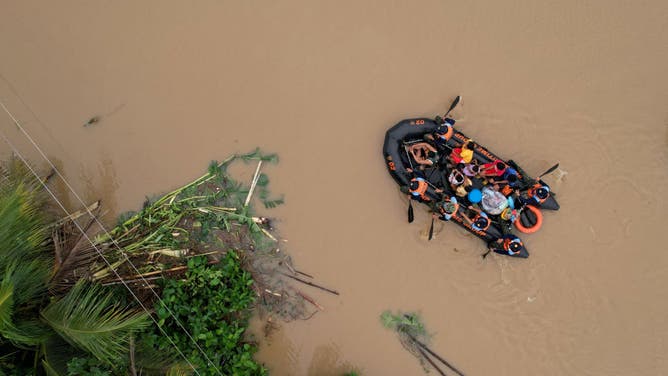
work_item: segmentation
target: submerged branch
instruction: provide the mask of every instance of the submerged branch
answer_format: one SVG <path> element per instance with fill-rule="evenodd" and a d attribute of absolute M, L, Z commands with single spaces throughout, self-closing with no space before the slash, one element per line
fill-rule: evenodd
<path fill-rule="evenodd" d="M 297 281 L 322 290 L 336 295 L 340 295 L 339 292 L 316 284 L 302 279 L 285 273 L 280 273 L 283 275 Z"/>
<path fill-rule="evenodd" d="M 309 296 L 305 294 L 299 290 L 297 290 L 297 294 L 303 298 L 305 300 L 312 304 L 319 309 L 319 310 L 324 311 L 324 307 L 319 304 L 315 301 Z"/>

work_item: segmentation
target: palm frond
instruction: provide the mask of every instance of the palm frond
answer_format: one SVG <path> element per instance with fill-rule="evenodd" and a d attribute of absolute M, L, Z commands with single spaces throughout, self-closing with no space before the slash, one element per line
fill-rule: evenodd
<path fill-rule="evenodd" d="M 11 320 L 13 309 L 14 300 L 13 297 L 14 284 L 12 283 L 10 278 L 5 277 L 0 285 L 0 334 L 3 328 L 10 324 L 11 324 Z"/>
<path fill-rule="evenodd" d="M 93 262 L 98 258 L 99 254 L 90 243 L 89 239 L 93 238 L 93 233 L 98 230 L 97 226 L 91 226 L 95 223 L 95 218 L 90 218 L 82 228 L 83 234 L 79 229 L 62 231 L 57 230 L 53 232 L 54 245 L 63 245 L 60 247 L 56 247 L 56 256 L 57 260 L 54 266 L 54 272 L 50 282 L 50 288 L 54 294 L 64 289 L 68 289 L 75 284 L 77 280 L 85 276 Z M 70 223 L 63 224 L 63 227 L 72 225 L 71 221 Z"/>
<path fill-rule="evenodd" d="M 43 328 L 38 321 L 25 320 L 15 317 L 15 311 L 18 306 L 17 300 L 21 298 L 21 294 L 26 292 L 18 292 L 16 280 L 21 278 L 13 278 L 18 274 L 14 271 L 18 268 L 12 266 L 7 269 L 0 286 L 0 335 L 16 346 L 22 348 L 29 348 L 37 345 L 42 342 L 46 334 Z M 24 271 L 28 269 L 23 266 L 17 269 Z M 38 289 L 34 289 L 27 292 L 29 294 Z M 17 285 L 26 285 L 21 283 Z"/>
<path fill-rule="evenodd" d="M 130 335 L 148 326 L 148 318 L 147 314 L 129 309 L 120 305 L 118 300 L 110 290 L 98 285 L 83 282 L 79 282 L 61 299 L 52 303 L 41 312 L 42 318 L 64 339 L 71 344 L 88 352 L 106 364 L 113 365 L 127 352 Z"/>
<path fill-rule="evenodd" d="M 0 269 L 4 269 L 8 264 L 45 255 L 48 238 L 47 224 L 43 202 L 35 191 L 31 191 L 26 184 L 6 181 L 0 189 Z"/>
<path fill-rule="evenodd" d="M 40 303 L 46 292 L 46 285 L 50 274 L 48 261 L 40 257 L 32 260 L 26 260 L 20 263 L 8 265 L 5 271 L 4 279 L 11 279 L 11 282 L 14 286 L 14 302 L 16 309 L 31 309 L 37 307 Z"/>

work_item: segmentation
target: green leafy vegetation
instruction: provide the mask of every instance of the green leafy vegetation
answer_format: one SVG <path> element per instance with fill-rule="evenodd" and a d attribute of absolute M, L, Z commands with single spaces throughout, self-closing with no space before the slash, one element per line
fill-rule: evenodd
<path fill-rule="evenodd" d="M 394 314 L 390 311 L 384 311 L 381 315 L 381 323 L 387 328 L 395 330 L 400 334 L 409 335 L 418 338 L 426 337 L 427 335 L 424 324 L 418 314 L 414 313 L 400 313 Z"/>
<path fill-rule="evenodd" d="M 193 374 L 191 363 L 200 375 L 228 374 L 241 375 L 263 375 L 268 372 L 251 358 L 257 348 L 244 340 L 248 317 L 258 290 L 248 267 L 253 263 L 244 253 L 251 249 L 254 254 L 271 255 L 275 239 L 268 231 L 264 218 L 253 217 L 252 206 L 244 204 L 252 191 L 267 208 L 282 204 L 282 198 L 270 198 L 267 175 L 258 173 L 252 189 L 236 182 L 226 172 L 234 160 L 265 162 L 276 161 L 275 155 L 265 155 L 256 150 L 249 154 L 234 155 L 220 163 L 212 163 L 206 175 L 155 200 L 147 200 L 140 212 L 125 214 L 109 233 L 94 234 L 94 218 L 81 211 L 59 220 L 50 213 L 41 182 L 17 161 L 12 160 L 0 169 L 0 355 L 0 375 L 46 374 L 51 375 L 118 375 L 137 374 L 154 375 Z M 149 316 L 121 284 L 122 277 L 144 306 L 153 308 L 152 315 L 161 328 L 152 325 Z M 157 290 L 164 304 L 146 289 L 149 282 Z M 78 230 L 79 226 L 93 240 L 93 245 Z M 175 343 L 187 359 L 182 358 L 171 342 Z M 197 344 L 181 329 L 182 324 Z M 98 205 L 91 205 L 88 210 L 97 210 Z M 102 260 L 99 250 L 109 262 Z"/>
<path fill-rule="evenodd" d="M 87 375 L 92 376 L 112 376 L 113 374 L 111 368 L 98 360 L 94 358 L 79 358 L 75 357 L 70 360 L 67 364 L 67 376 Z"/>
<path fill-rule="evenodd" d="M 222 364 L 225 372 L 237 375 L 263 375 L 267 372 L 251 358 L 256 347 L 242 341 L 247 323 L 249 308 L 253 301 L 253 293 L 249 286 L 254 282 L 249 273 L 242 270 L 238 257 L 234 252 L 228 252 L 218 265 L 208 265 L 207 258 L 200 256 L 189 260 L 185 281 L 169 279 L 164 281 L 163 296 L 166 306 L 156 304 L 156 314 L 159 324 L 167 333 L 175 333 L 171 338 L 180 349 L 191 349 L 195 346 L 169 313 L 171 311 L 195 340 L 205 354 L 195 351 L 188 351 L 188 361 L 195 365 L 202 375 L 215 375 Z M 156 327 L 147 340 L 161 350 L 170 350 L 172 345 Z"/>

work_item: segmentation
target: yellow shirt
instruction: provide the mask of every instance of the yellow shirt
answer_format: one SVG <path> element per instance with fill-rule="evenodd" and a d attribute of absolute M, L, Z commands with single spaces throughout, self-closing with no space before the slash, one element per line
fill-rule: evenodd
<path fill-rule="evenodd" d="M 462 161 L 465 163 L 470 163 L 473 158 L 473 154 L 474 154 L 473 150 L 471 150 L 466 148 L 462 148 L 462 152 L 461 150 L 460 155 L 462 157 Z"/>

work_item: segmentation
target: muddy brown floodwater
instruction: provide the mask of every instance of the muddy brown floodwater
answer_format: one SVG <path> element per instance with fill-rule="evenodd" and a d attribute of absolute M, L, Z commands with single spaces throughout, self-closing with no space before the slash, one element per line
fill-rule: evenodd
<path fill-rule="evenodd" d="M 101 195 L 113 214 L 140 206 L 145 195 L 164 192 L 199 175 L 211 160 L 257 147 L 280 154 L 281 164 L 267 169 L 273 180 L 273 191 L 285 194 L 287 204 L 266 214 L 279 218 L 279 227 L 299 268 L 341 292 L 340 298 L 309 290 L 326 310 L 310 320 L 285 324 L 262 346 L 258 356 L 276 375 L 335 375 L 356 366 L 365 375 L 420 375 L 420 365 L 378 321 L 383 309 L 420 311 L 432 335 L 432 347 L 469 375 L 668 375 L 668 249 L 665 242 L 668 175 L 668 5 L 666 1 L 409 1 L 125 1 L 0 1 L 0 98 L 82 195 L 91 200 Z M 525 238 L 532 255 L 527 261 L 494 255 L 482 261 L 483 243 L 451 224 L 437 225 L 435 239 L 427 242 L 428 212 L 418 209 L 414 224 L 406 224 L 406 203 L 384 167 L 381 150 L 385 130 L 403 118 L 441 114 L 457 93 L 464 97 L 454 114 L 463 131 L 502 156 L 516 160 L 533 176 L 559 161 L 562 171 L 549 177 L 563 210 L 546 214 L 542 231 Z M 0 128 L 33 161 L 44 163 L 3 111 Z M 6 158 L 9 148 L 3 142 L 0 154 Z M 73 208 L 74 200 L 65 194 L 62 198 Z M 99 121 L 83 127 L 95 115 Z"/>

